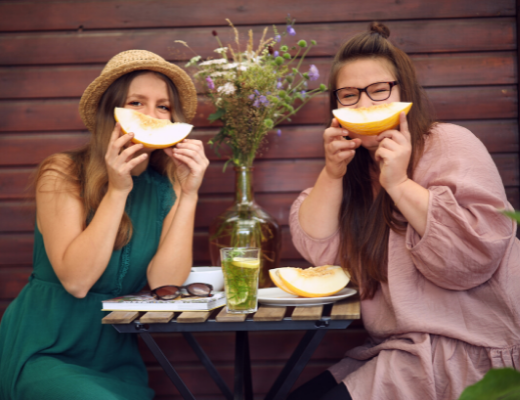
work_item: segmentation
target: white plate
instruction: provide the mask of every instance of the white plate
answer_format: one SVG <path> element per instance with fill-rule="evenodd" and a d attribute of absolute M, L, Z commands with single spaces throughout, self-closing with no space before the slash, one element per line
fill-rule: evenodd
<path fill-rule="evenodd" d="M 331 296 L 310 298 L 304 298 L 289 294 L 278 288 L 263 288 L 258 290 L 258 300 L 261 304 L 273 306 L 314 306 L 332 303 L 358 293 L 356 290 L 349 288 L 345 288 L 336 294 Z"/>

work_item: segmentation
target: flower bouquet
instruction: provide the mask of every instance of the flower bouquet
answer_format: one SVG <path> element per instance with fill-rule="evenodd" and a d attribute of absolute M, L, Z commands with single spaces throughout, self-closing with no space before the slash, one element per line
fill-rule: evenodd
<path fill-rule="evenodd" d="M 249 31 L 247 43 L 241 43 L 238 31 L 231 22 L 227 20 L 234 33 L 234 44 L 223 45 L 217 33 L 213 31 L 219 47 L 215 49 L 216 57 L 204 60 L 196 54 L 185 66 L 196 68 L 195 79 L 204 87 L 216 110 L 209 118 L 210 122 L 221 121 L 222 127 L 210 141 L 218 156 L 220 147 L 225 143 L 231 150 L 231 155 L 224 165 L 224 170 L 230 162 L 236 167 L 236 202 L 216 219 L 210 227 L 210 253 L 213 265 L 219 265 L 219 248 L 224 247 L 261 247 L 261 258 L 260 287 L 272 286 L 268 273 L 269 269 L 278 267 L 281 244 L 280 230 L 277 222 L 254 202 L 252 183 L 252 165 L 257 154 L 265 145 L 267 133 L 295 114 L 316 95 L 327 90 L 323 83 L 313 90 L 308 90 L 308 82 L 319 79 L 318 69 L 313 64 L 304 72 L 300 71 L 304 58 L 312 47 L 316 45 L 316 41 L 294 40 L 294 45 L 285 44 L 291 37 L 296 36 L 293 19 L 288 16 L 284 30 L 280 32 L 276 27 L 272 26 L 272 35 L 268 38 L 268 28 L 264 29 L 258 45 L 254 45 L 253 32 Z M 177 41 L 188 47 L 188 43 Z"/>

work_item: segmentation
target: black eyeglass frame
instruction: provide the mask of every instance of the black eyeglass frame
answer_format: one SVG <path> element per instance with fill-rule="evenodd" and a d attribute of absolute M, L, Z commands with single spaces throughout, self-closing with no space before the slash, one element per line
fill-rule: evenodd
<path fill-rule="evenodd" d="M 214 295 L 210 292 L 213 290 L 213 286 L 211 284 L 199 282 L 195 282 L 185 286 L 169 285 L 165 285 L 154 289 L 149 293 L 158 300 L 172 300 L 170 299 L 164 299 L 163 296 L 158 295 L 157 292 L 158 290 L 163 288 L 170 287 L 178 289 L 178 296 L 174 297 L 176 298 L 180 296 L 183 297 L 211 297 Z M 207 294 L 198 294 L 191 291 L 190 287 L 194 285 L 204 285 L 209 289 Z M 188 293 L 188 295 L 183 294 L 182 291 L 184 288 Z"/>
<path fill-rule="evenodd" d="M 364 88 L 346 87 L 340 88 L 333 91 L 334 94 L 337 100 L 341 105 L 346 106 L 351 106 L 357 104 L 359 101 L 363 92 L 366 93 L 369 98 L 373 101 L 383 101 L 388 99 L 391 95 L 392 90 L 394 86 L 398 85 L 400 83 L 397 81 L 391 81 L 387 82 L 378 82 L 371 84 Z M 385 83 L 390 85 L 390 87 L 388 97 L 384 98 L 386 99 L 381 99 L 377 100 L 372 98 L 367 90 L 370 86 L 376 85 L 381 83 Z M 344 89 L 355 89 L 359 91 L 357 99 L 357 101 L 351 104 L 346 105 L 342 103 L 338 95 L 338 92 Z"/>

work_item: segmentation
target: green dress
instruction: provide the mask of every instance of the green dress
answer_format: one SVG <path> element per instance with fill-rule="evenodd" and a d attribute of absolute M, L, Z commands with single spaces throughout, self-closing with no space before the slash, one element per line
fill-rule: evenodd
<path fill-rule="evenodd" d="M 0 325 L 0 400 L 85 400 L 132 399 L 139 400 L 152 399 L 155 393 L 148 386 L 147 371 L 138 350 L 136 335 L 118 334 L 111 325 L 102 325 L 101 320 L 107 313 L 101 311 L 101 302 L 110 298 L 139 291 L 146 283 L 146 269 L 157 249 L 164 219 L 175 201 L 175 194 L 167 178 L 149 168 L 134 180 L 134 187 L 127 200 L 126 207 L 134 228 L 130 244 L 114 252 L 105 271 L 84 299 L 78 299 L 66 292 L 55 274 L 46 254 L 42 236 L 36 227 L 33 260 L 34 270 L 28 283 L 6 311 Z"/>

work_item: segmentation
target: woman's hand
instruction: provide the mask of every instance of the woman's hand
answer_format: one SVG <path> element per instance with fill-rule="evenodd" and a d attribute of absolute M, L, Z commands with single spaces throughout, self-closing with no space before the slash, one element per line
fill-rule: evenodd
<path fill-rule="evenodd" d="M 380 184 L 387 192 L 397 186 L 408 180 L 407 171 L 411 155 L 412 146 L 411 145 L 411 138 L 405 113 L 403 111 L 400 115 L 400 130 L 389 130 L 378 135 L 379 146 L 375 153 L 375 161 L 379 163 L 380 171 Z"/>
<path fill-rule="evenodd" d="M 185 139 L 174 147 L 165 149 L 164 150 L 167 155 L 172 158 L 176 166 L 176 179 L 179 183 L 181 189 L 184 194 L 196 194 L 202 182 L 204 174 L 210 162 L 205 155 L 203 144 L 200 140 L 189 139 Z"/>
<path fill-rule="evenodd" d="M 142 144 L 129 144 L 133 137 L 133 133 L 122 135 L 120 124 L 116 123 L 110 140 L 105 158 L 107 168 L 109 184 L 109 189 L 128 193 L 132 190 L 133 184 L 131 173 L 132 169 L 145 160 L 149 156 L 146 154 L 142 154 L 136 157 L 135 154 L 144 147 Z M 127 144 L 131 145 L 122 150 Z"/>
<path fill-rule="evenodd" d="M 328 175 L 331 179 L 340 179 L 345 175 L 347 167 L 355 155 L 355 150 L 362 144 L 360 139 L 347 140 L 343 137 L 350 135 L 348 131 L 340 127 L 338 121 L 334 118 L 332 121 L 331 126 L 324 131 L 324 139 L 325 159 L 326 163 L 325 170 Z"/>

